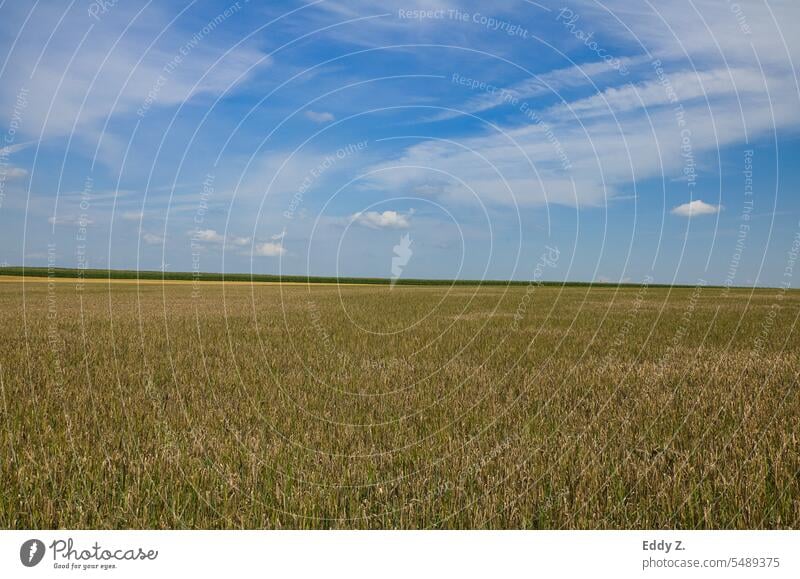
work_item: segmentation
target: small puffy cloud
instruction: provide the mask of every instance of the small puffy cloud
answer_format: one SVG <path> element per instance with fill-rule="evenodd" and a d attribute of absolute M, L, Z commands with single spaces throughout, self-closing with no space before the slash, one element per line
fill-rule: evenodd
<path fill-rule="evenodd" d="M 94 221 L 85 216 L 67 215 L 60 216 L 52 216 L 48 218 L 48 223 L 52 225 L 73 225 L 81 227 L 85 227 L 94 223 Z"/>
<path fill-rule="evenodd" d="M 284 238 L 286 231 L 284 230 L 280 233 L 271 235 L 270 238 L 273 240 L 281 240 Z"/>
<path fill-rule="evenodd" d="M 332 113 L 328 112 L 319 112 L 311 110 L 307 110 L 304 114 L 310 120 L 317 123 L 325 123 L 334 121 L 335 117 Z"/>
<path fill-rule="evenodd" d="M 126 211 L 122 213 L 122 219 L 128 221 L 139 221 L 143 219 L 144 213 L 141 211 Z"/>
<path fill-rule="evenodd" d="M 150 233 L 144 233 L 143 238 L 144 242 L 149 245 L 158 245 L 164 243 L 164 238 L 156 234 Z"/>
<path fill-rule="evenodd" d="M 676 207 L 671 210 L 671 214 L 689 218 L 701 215 L 705 215 L 718 213 L 722 206 L 707 203 L 700 200 L 695 200 L 688 203 L 683 204 Z"/>
<path fill-rule="evenodd" d="M 227 239 L 227 243 L 231 245 L 240 246 L 247 245 L 250 241 L 250 237 L 243 237 L 229 236 Z"/>
<path fill-rule="evenodd" d="M 254 256 L 273 257 L 284 255 L 286 251 L 281 243 L 270 242 L 256 243 L 253 252 Z"/>
<path fill-rule="evenodd" d="M 197 230 L 190 233 L 195 240 L 201 241 L 205 241 L 215 243 L 222 243 L 225 241 L 225 237 L 212 229 L 207 229 L 201 230 Z"/>
<path fill-rule="evenodd" d="M 28 171 L 22 168 L 16 167 L 11 167 L 5 170 L 5 177 L 11 179 L 22 178 L 28 175 Z M 0 171 L 0 178 L 4 174 Z"/>
<path fill-rule="evenodd" d="M 359 212 L 352 215 L 351 220 L 356 223 L 375 229 L 405 229 L 410 227 L 410 218 L 413 213 L 413 209 L 405 213 L 389 210 L 382 212 L 369 211 L 367 212 Z"/>
<path fill-rule="evenodd" d="M 226 236 L 212 229 L 197 230 L 191 231 L 189 233 L 193 240 L 220 244 L 227 243 L 228 245 L 239 246 L 247 245 L 250 241 L 250 237 Z"/>

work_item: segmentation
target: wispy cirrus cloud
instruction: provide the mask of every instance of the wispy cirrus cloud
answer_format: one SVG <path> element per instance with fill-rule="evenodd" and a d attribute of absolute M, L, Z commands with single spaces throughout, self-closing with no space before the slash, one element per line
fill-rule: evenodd
<path fill-rule="evenodd" d="M 435 116 L 433 120 L 444 120 L 464 114 L 477 114 L 511 102 L 515 99 L 521 101 L 547 95 L 559 95 L 566 90 L 590 85 L 594 82 L 619 76 L 619 72 L 604 61 L 599 61 L 573 65 L 539 74 L 506 87 L 489 84 L 479 79 L 466 78 L 456 72 L 449 78 L 454 85 L 470 88 L 477 83 L 483 82 L 486 86 L 478 90 L 476 95 L 469 98 L 454 111 L 445 111 Z M 630 68 L 646 62 L 646 57 L 626 57 L 619 59 Z"/>
<path fill-rule="evenodd" d="M 150 5 L 145 8 L 127 3 L 118 3 L 98 22 L 88 16 L 84 6 L 77 4 L 70 6 L 39 3 L 24 28 L 20 26 L 27 16 L 28 6 L 4 6 L 3 28 L 7 34 L 13 30 L 17 39 L 11 56 L 15 65 L 4 72 L 4 83 L 12 89 L 0 92 L 0 110 L 11 111 L 16 89 L 24 87 L 28 90 L 26 106 L 19 129 L 29 135 L 59 136 L 72 134 L 95 139 L 109 115 L 134 115 L 138 109 L 178 105 L 200 94 L 217 95 L 249 77 L 245 72 L 258 63 L 269 64 L 263 53 L 247 44 L 229 51 L 230 40 L 225 37 L 223 21 L 213 14 L 207 22 L 190 25 L 189 13 L 182 19 L 158 6 Z M 232 19 L 243 16 L 233 12 L 228 18 Z"/>
<path fill-rule="evenodd" d="M 28 148 L 36 144 L 36 141 L 28 141 L 26 142 L 13 144 L 0 147 L 0 157 L 2 157 L 13 154 Z"/>
<path fill-rule="evenodd" d="M 674 0 L 651 9 L 631 9 L 627 3 L 611 2 L 606 11 L 589 2 L 576 2 L 575 13 L 581 14 L 588 31 L 599 31 L 621 51 L 641 53 L 622 57 L 630 64 L 631 75 L 622 76 L 604 63 L 565 67 L 488 92 L 480 90 L 455 108 L 472 113 L 503 106 L 508 119 L 460 136 L 457 142 L 423 140 L 409 146 L 393 158 L 371 167 L 370 185 L 388 191 L 407 188 L 417 191 L 428 190 L 444 198 L 468 201 L 478 196 L 492 204 L 521 205 L 554 203 L 575 206 L 599 206 L 620 195 L 621 190 L 655 177 L 678 177 L 691 162 L 691 171 L 716 161 L 715 151 L 778 131 L 800 129 L 800 105 L 791 55 L 800 56 L 797 41 L 788 40 L 785 48 L 769 12 L 757 3 L 741 3 L 743 14 L 754 15 L 748 36 L 740 31 L 741 22 L 726 6 L 702 1 L 689 8 Z M 585 87 L 583 97 L 565 90 L 558 105 L 543 106 L 535 99 L 546 92 L 542 78 L 566 89 Z M 800 17 L 800 4 L 784 2 L 774 6 L 776 17 L 785 22 Z M 731 48 L 730 61 L 725 50 L 745 38 L 757 51 Z M 507 95 L 528 99 L 524 112 L 519 103 L 508 104 Z M 709 31 L 719 37 L 719 47 L 708 39 Z"/>

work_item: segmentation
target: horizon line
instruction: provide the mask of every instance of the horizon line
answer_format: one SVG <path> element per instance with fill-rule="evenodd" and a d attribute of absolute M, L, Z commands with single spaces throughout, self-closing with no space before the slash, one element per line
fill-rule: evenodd
<path fill-rule="evenodd" d="M 15 266 L 8 265 L 0 267 L 0 276 L 12 276 L 38 278 L 94 279 L 151 280 L 201 282 L 249 281 L 255 283 L 279 283 L 334 284 L 351 285 L 464 286 L 528 286 L 625 287 L 688 288 L 703 287 L 712 289 L 763 290 L 771 289 L 794 292 L 798 288 L 789 288 L 778 286 L 732 286 L 714 284 L 656 283 L 625 281 L 614 282 L 610 281 L 524 280 L 420 278 L 397 279 L 377 277 L 302 275 L 293 274 L 289 275 L 280 274 L 204 272 L 152 270 L 146 269 L 76 268 L 41 266 Z"/>

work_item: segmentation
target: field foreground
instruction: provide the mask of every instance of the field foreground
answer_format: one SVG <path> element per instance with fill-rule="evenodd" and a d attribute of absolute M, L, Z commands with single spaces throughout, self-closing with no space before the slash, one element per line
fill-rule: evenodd
<path fill-rule="evenodd" d="M 798 338 L 799 293 L 776 290 L 550 287 L 376 287 L 307 285 L 79 283 L 30 279 L 0 283 L 0 527 L 20 528 L 800 528 L 800 342 Z"/>

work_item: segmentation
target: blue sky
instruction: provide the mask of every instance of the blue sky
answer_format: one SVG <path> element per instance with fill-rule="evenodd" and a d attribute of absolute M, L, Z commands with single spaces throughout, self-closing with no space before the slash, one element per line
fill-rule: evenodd
<path fill-rule="evenodd" d="M 0 119 L 0 262 L 11 264 L 242 272 L 389 277 L 396 244 L 408 234 L 411 252 L 403 277 L 531 279 L 542 255 L 554 247 L 560 256 L 541 273 L 542 279 L 750 285 L 798 285 L 787 270 L 800 233 L 799 171 L 800 93 L 794 63 L 800 61 L 800 41 L 786 27 L 800 18 L 797 2 L 495 2 L 87 2 L 5 2 L 0 9 Z"/>

